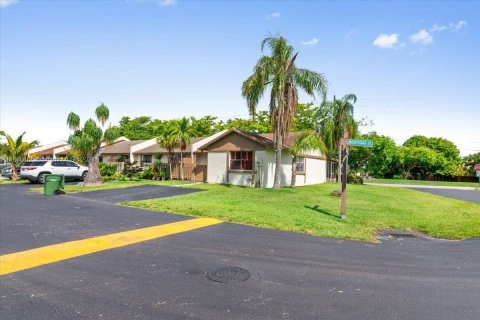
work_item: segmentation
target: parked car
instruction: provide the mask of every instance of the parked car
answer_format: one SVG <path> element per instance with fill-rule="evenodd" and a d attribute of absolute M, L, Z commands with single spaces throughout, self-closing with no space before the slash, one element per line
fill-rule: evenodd
<path fill-rule="evenodd" d="M 11 178 L 12 176 L 12 171 L 13 171 L 11 166 L 8 166 L 4 167 L 1 171 L 1 176 L 7 178 Z"/>
<path fill-rule="evenodd" d="M 66 179 L 84 180 L 88 172 L 88 167 L 80 165 L 72 161 L 66 160 L 36 160 L 27 162 L 21 167 L 20 174 L 20 178 L 28 180 L 33 183 L 45 183 L 45 175 L 50 174 L 63 174 Z"/>

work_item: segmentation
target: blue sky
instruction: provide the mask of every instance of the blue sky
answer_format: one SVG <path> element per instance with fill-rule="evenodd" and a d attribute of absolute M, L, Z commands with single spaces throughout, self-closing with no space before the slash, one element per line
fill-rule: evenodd
<path fill-rule="evenodd" d="M 329 96 L 355 93 L 359 99 L 355 111 L 358 118 L 367 117 L 374 124 L 361 129 L 391 136 L 399 143 L 414 134 L 445 137 L 459 145 L 462 155 L 480 151 L 480 105 L 478 97 L 480 66 L 480 3 L 475 1 L 369 1 L 180 1 L 166 0 L 72 1 L 0 0 L 0 81 L 0 127 L 15 136 L 26 130 L 28 138 L 47 143 L 67 138 L 66 116 L 72 110 L 80 114 L 83 120 L 93 115 L 94 108 L 102 101 L 110 108 L 112 125 L 122 117 L 146 115 L 162 119 L 192 115 L 198 117 L 209 114 L 224 118 L 236 116 L 247 117 L 247 107 L 240 93 L 241 83 L 251 74 L 253 66 L 260 55 L 260 42 L 268 34 L 282 34 L 299 52 L 297 65 L 324 73 L 329 82 Z M 309 102 L 313 99 L 301 94 L 301 102 Z"/>

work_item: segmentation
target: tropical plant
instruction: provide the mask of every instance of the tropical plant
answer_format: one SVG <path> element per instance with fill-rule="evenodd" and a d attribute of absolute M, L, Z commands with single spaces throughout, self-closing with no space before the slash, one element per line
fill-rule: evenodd
<path fill-rule="evenodd" d="M 281 180 L 281 155 L 285 140 L 293 124 L 296 109 L 298 102 L 298 88 L 302 89 L 309 95 L 314 97 L 316 93 L 320 93 L 324 98 L 326 95 L 326 79 L 322 74 L 306 69 L 299 68 L 294 64 L 299 52 L 294 54 L 294 48 L 290 46 L 285 38 L 269 36 L 262 41 L 261 46 L 262 52 L 266 45 L 271 51 L 271 55 L 262 55 L 255 65 L 253 74 L 244 81 L 242 87 L 242 96 L 246 99 L 249 111 L 252 117 L 255 118 L 257 107 L 267 87 L 270 87 L 269 109 L 270 119 L 270 124 L 274 133 L 275 160 L 274 189 L 279 189 Z"/>
<path fill-rule="evenodd" d="M 327 155 L 330 159 L 337 156 L 339 165 L 338 166 L 338 176 L 340 176 L 341 170 L 341 140 L 344 136 L 344 132 L 348 132 L 349 137 L 353 137 L 358 132 L 358 125 L 354 118 L 354 105 L 358 98 L 353 94 L 347 94 L 342 98 L 337 100 L 335 95 L 333 101 L 324 100 L 319 109 L 320 119 L 320 134 L 328 150 Z"/>
<path fill-rule="evenodd" d="M 117 137 L 118 135 L 115 129 L 111 127 L 104 129 L 105 124 L 109 118 L 109 110 L 102 102 L 95 110 L 96 117 L 101 126 L 101 127 L 90 117 L 84 124 L 83 128 L 80 127 L 80 117 L 73 112 L 70 112 L 67 118 L 67 125 L 73 132 L 69 137 L 68 142 L 74 151 L 87 157 L 87 161 L 89 170 L 84 180 L 84 185 L 91 185 L 103 183 L 103 180 L 99 168 L 99 157 L 101 148 L 106 145 L 111 145 Z"/>
<path fill-rule="evenodd" d="M 191 138 L 190 129 L 190 122 L 188 118 L 184 117 L 181 119 L 179 119 L 173 127 L 172 134 L 173 138 L 176 142 L 181 151 L 180 154 L 180 179 L 184 181 L 183 152 L 190 143 Z"/>
<path fill-rule="evenodd" d="M 312 151 L 320 151 L 325 154 L 326 150 L 325 145 L 316 132 L 312 131 L 304 131 L 296 138 L 293 145 L 290 150 L 292 158 L 292 166 L 291 187 L 295 189 L 296 181 L 296 164 L 298 157 L 307 152 Z"/>
<path fill-rule="evenodd" d="M 178 147 L 178 142 L 175 138 L 173 134 L 173 128 L 171 127 L 167 130 L 163 131 L 161 135 L 157 138 L 157 142 L 160 147 L 166 149 L 169 155 L 168 164 L 169 162 L 169 178 L 171 181 L 172 177 L 172 164 L 174 156 L 174 149 Z"/>
<path fill-rule="evenodd" d="M 11 164 L 12 168 L 12 180 L 18 180 L 17 168 L 22 165 L 26 158 L 29 150 L 38 145 L 38 141 L 36 140 L 28 143 L 23 141 L 23 138 L 26 132 L 24 132 L 19 136 L 15 139 L 11 136 L 7 134 L 3 131 L 0 131 L 0 136 L 3 136 L 6 140 L 6 147 L 3 148 L 2 152 L 7 161 Z"/>

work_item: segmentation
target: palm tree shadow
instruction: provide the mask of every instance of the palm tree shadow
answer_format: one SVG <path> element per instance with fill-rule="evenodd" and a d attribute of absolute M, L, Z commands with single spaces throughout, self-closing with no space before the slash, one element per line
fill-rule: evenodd
<path fill-rule="evenodd" d="M 322 209 L 317 205 L 313 205 L 315 206 L 303 206 L 306 208 L 328 216 L 330 216 L 336 219 L 341 220 L 340 216 L 329 211 Z"/>

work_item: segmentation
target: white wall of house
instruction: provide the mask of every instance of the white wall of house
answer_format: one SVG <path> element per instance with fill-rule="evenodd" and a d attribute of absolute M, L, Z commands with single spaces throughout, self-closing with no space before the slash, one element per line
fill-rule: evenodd
<path fill-rule="evenodd" d="M 148 140 L 138 144 L 134 145 L 130 147 L 130 161 L 137 161 L 137 163 L 140 163 L 141 157 L 136 157 L 139 155 L 135 155 L 135 152 L 144 149 L 153 145 L 157 144 L 156 138 L 155 138 Z"/>
<path fill-rule="evenodd" d="M 253 186 L 252 176 L 252 172 L 234 172 L 230 171 L 228 176 L 229 182 L 230 184 L 242 186 Z"/>
<path fill-rule="evenodd" d="M 209 183 L 227 183 L 227 152 L 208 152 L 208 159 L 207 182 Z"/>
<path fill-rule="evenodd" d="M 264 151 L 256 151 L 255 156 L 256 184 L 265 188 L 273 188 L 275 169 L 275 153 L 273 148 L 269 148 Z M 326 160 L 311 158 L 305 158 L 305 174 L 298 174 L 296 177 L 296 185 L 298 186 L 322 183 L 326 181 Z M 282 151 L 281 166 L 281 186 L 289 186 L 291 182 L 292 159 L 289 151 L 287 150 Z M 310 155 L 317 156 L 321 155 L 320 153 L 315 151 L 316 152 L 309 152 Z"/>

